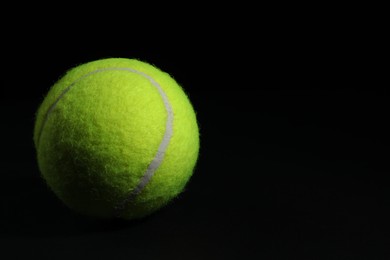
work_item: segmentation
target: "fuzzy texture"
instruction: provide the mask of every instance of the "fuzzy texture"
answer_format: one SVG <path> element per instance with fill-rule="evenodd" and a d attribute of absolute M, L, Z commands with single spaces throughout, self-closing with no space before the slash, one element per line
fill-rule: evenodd
<path fill-rule="evenodd" d="M 118 214 L 116 207 L 127 201 L 119 213 L 120 217 L 126 219 L 140 218 L 153 212 L 164 206 L 181 192 L 191 176 L 198 156 L 199 144 L 199 134 L 195 113 L 188 98 L 180 86 L 166 73 L 146 63 L 136 60 L 117 58 L 110 58 L 86 63 L 71 70 L 52 87 L 37 112 L 34 134 L 34 142 L 36 147 L 38 163 L 43 177 L 54 192 L 67 206 L 83 214 L 106 218 L 113 217 Z M 127 202 L 128 198 L 137 186 L 156 154 L 166 129 L 167 111 L 159 91 L 151 82 L 141 75 L 123 70 L 103 70 L 108 68 L 126 68 L 138 71 L 147 75 L 157 82 L 166 95 L 173 112 L 172 133 L 162 161 L 147 184 L 138 195 Z"/>

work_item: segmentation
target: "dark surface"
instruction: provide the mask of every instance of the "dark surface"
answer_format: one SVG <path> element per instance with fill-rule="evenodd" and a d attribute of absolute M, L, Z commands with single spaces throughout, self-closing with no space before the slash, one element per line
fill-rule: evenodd
<path fill-rule="evenodd" d="M 32 42 L 28 47 L 20 48 L 11 41 L 5 44 L 6 65 L 1 78 L 0 102 L 2 147 L 0 186 L 0 259 L 36 258 L 41 259 L 320 259 L 389 259 L 389 180 L 389 93 L 381 79 L 386 74 L 376 59 L 380 53 L 374 31 L 370 31 L 370 42 L 363 42 L 361 31 L 357 34 L 351 27 L 346 31 L 336 32 L 315 27 L 299 32 L 292 27 L 274 33 L 265 31 L 253 38 L 242 32 L 235 37 L 216 35 L 195 42 L 187 38 L 157 45 L 133 44 L 132 40 L 119 40 L 110 45 L 89 38 L 88 42 L 73 38 L 47 38 Z M 194 175 L 183 194 L 166 208 L 149 217 L 139 221 L 100 221 L 79 216 L 62 205 L 39 177 L 32 137 L 35 111 L 51 85 L 68 69 L 80 63 L 107 57 L 137 58 L 150 62 L 173 75 L 187 92 L 197 112 L 201 133 L 201 152 Z M 232 44 L 231 38 L 240 38 L 239 44 Z M 23 62 L 25 70 L 16 70 Z M 58 45 L 59 40 L 66 42 Z"/>

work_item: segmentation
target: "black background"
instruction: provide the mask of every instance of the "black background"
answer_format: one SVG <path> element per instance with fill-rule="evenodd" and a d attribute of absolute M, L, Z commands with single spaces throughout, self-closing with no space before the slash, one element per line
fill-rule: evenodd
<path fill-rule="evenodd" d="M 354 19 L 328 13 L 315 20 L 316 13 L 309 17 L 292 16 L 282 20 L 278 16 L 259 19 L 255 16 L 242 14 L 245 20 L 229 17 L 228 21 L 213 18 L 214 23 L 184 25 L 179 18 L 170 25 L 154 24 L 137 31 L 137 27 L 125 30 L 116 30 L 92 19 L 77 24 L 80 30 L 76 32 L 69 24 L 42 28 L 49 20 L 10 28 L 4 25 L 2 49 L 3 54 L 0 96 L 2 150 L 0 184 L 0 259 L 14 259 L 33 257 L 44 259 L 356 259 L 389 259 L 389 176 L 389 129 L 388 124 L 389 98 L 383 32 L 373 25 L 381 24 L 379 17 L 371 25 L 356 19 L 366 16 L 360 13 Z M 199 160 L 194 175 L 183 194 L 169 206 L 151 216 L 139 221 L 100 221 L 79 216 L 62 205 L 40 178 L 32 140 L 35 111 L 52 84 L 69 68 L 85 62 L 108 57 L 137 58 L 153 64 L 172 75 L 184 88 L 196 109 L 201 133 L 201 147 Z M 60 18 L 53 16 L 51 21 L 58 22 Z"/>

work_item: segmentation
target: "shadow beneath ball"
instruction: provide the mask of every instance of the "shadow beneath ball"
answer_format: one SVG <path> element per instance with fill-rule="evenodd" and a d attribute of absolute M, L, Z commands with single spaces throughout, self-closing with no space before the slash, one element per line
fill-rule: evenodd
<path fill-rule="evenodd" d="M 71 236 L 97 232 L 112 232 L 124 229 L 129 229 L 142 223 L 153 217 L 153 216 L 139 220 L 129 221 L 118 219 L 99 219 L 83 216 L 72 211 L 65 206 L 54 194 L 39 177 L 34 178 L 17 178 L 0 183 L 0 199 L 1 205 L 0 238 L 17 237 L 42 237 L 65 236 Z"/>

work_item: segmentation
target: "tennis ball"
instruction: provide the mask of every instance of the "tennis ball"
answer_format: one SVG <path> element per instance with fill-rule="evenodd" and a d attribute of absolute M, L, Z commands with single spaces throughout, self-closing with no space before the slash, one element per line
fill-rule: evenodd
<path fill-rule="evenodd" d="M 125 219 L 141 218 L 156 211 L 164 206 L 183 191 L 192 174 L 197 160 L 199 147 L 199 132 L 195 112 L 185 92 L 170 75 L 149 64 L 138 60 L 121 58 L 109 58 L 86 63 L 69 70 L 50 90 L 37 111 L 34 132 L 34 142 L 37 154 L 37 161 L 43 178 L 56 195 L 70 208 L 82 214 L 102 218 L 119 217 Z"/>

